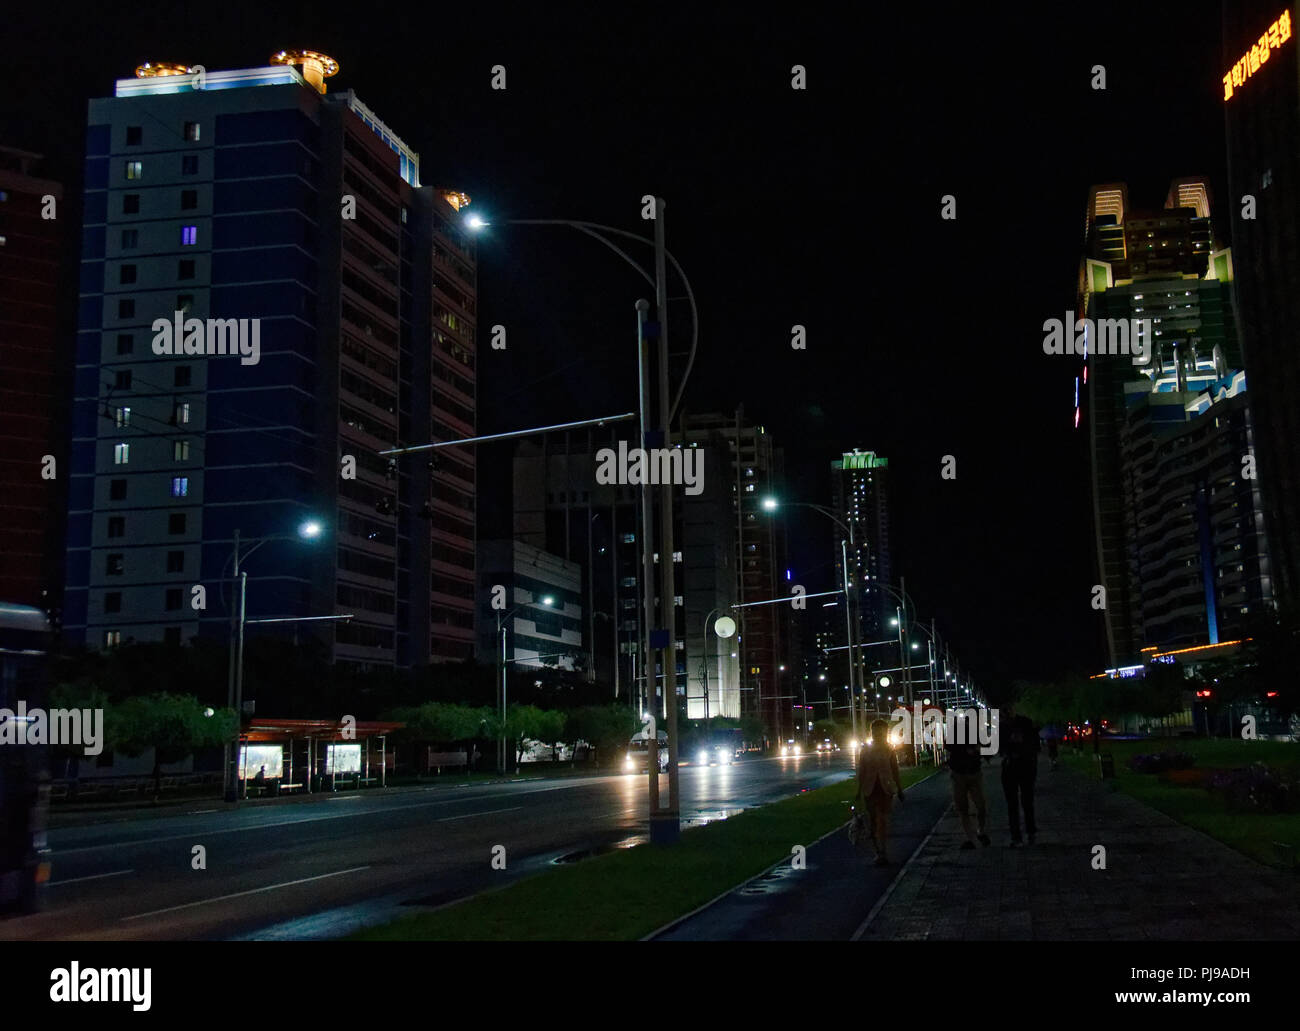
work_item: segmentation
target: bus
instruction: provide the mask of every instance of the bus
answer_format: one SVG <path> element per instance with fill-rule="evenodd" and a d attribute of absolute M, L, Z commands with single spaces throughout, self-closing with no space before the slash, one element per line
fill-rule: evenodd
<path fill-rule="evenodd" d="M 0 743 L 0 917 L 34 912 L 40 908 L 51 871 L 46 829 L 50 790 L 47 745 Z M 21 701 L 26 711 L 46 707 L 50 626 L 44 611 L 29 606 L 0 602 L 0 721 L 14 721 Z M 14 742 L 16 726 L 0 727 L 0 740 Z"/>

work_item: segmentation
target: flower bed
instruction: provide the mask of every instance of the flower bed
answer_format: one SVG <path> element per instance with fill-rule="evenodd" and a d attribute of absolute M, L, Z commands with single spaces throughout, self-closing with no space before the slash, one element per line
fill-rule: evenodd
<path fill-rule="evenodd" d="M 1288 813 L 1300 811 L 1300 782 L 1294 772 L 1279 770 L 1262 763 L 1255 763 L 1248 767 L 1213 772 L 1205 784 L 1210 790 L 1222 793 L 1229 811 Z"/>
<path fill-rule="evenodd" d="M 1134 772 L 1145 773 L 1160 773 L 1172 770 L 1187 770 L 1195 765 L 1195 757 L 1187 753 L 1167 752 L 1134 755 L 1129 760 L 1129 766 Z"/>

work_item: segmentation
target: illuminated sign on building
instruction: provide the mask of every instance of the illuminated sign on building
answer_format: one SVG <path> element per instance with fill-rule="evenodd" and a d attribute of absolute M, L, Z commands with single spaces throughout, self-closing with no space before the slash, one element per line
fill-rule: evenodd
<path fill-rule="evenodd" d="M 1290 11 L 1284 11 L 1277 20 L 1272 23 L 1258 41 L 1252 45 L 1248 53 L 1242 56 L 1223 78 L 1225 102 L 1234 96 L 1234 90 L 1239 88 L 1269 60 L 1271 51 L 1279 48 L 1292 37 Z"/>

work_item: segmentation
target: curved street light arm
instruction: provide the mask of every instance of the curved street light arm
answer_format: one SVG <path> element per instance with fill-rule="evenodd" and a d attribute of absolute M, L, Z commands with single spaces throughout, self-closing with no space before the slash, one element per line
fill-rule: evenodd
<path fill-rule="evenodd" d="M 611 249 L 633 267 L 651 286 L 655 286 L 654 279 L 638 264 L 620 248 L 593 230 L 599 230 L 635 240 L 653 246 L 653 240 L 625 230 L 603 224 L 577 220 L 553 219 L 508 219 L 506 224 L 533 225 L 566 225 L 598 240 Z M 682 267 L 671 251 L 665 249 L 665 255 L 683 282 L 692 315 L 692 339 L 686 367 L 670 410 L 668 421 L 670 425 L 677 412 L 697 354 L 699 323 L 698 311 L 693 290 Z"/>

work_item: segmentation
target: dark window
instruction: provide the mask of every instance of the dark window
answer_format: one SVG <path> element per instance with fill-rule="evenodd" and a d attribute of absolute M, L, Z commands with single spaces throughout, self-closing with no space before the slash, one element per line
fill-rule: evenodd
<path fill-rule="evenodd" d="M 134 214 L 139 213 L 140 207 L 140 196 L 137 194 L 123 194 L 123 208 L 122 210 L 124 214 Z"/>
<path fill-rule="evenodd" d="M 198 141 L 200 138 L 200 123 L 196 122 L 184 122 L 184 137 L 186 141 Z"/>
<path fill-rule="evenodd" d="M 124 557 L 120 552 L 106 555 L 106 575 L 122 575 L 124 571 Z"/>
<path fill-rule="evenodd" d="M 121 592 L 107 592 L 104 597 L 104 613 L 117 613 L 121 611 L 122 596 Z"/>
<path fill-rule="evenodd" d="M 133 264 L 124 264 L 120 266 L 120 284 L 132 284 L 136 282 L 137 276 L 137 266 Z"/>
<path fill-rule="evenodd" d="M 124 249 L 135 249 L 138 245 L 138 231 L 134 229 L 124 229 L 121 234 L 121 247 Z"/>
<path fill-rule="evenodd" d="M 167 555 L 167 573 L 176 573 L 184 571 L 184 551 L 169 551 Z"/>
<path fill-rule="evenodd" d="M 110 500 L 120 501 L 125 499 L 127 495 L 127 479 L 114 479 L 110 481 Z"/>
<path fill-rule="evenodd" d="M 111 516 L 108 520 L 108 537 L 112 538 L 123 537 L 125 534 L 125 518 L 121 516 Z"/>
<path fill-rule="evenodd" d="M 142 144 L 142 126 L 128 126 L 126 130 L 126 146 L 137 146 Z"/>
<path fill-rule="evenodd" d="M 117 349 L 116 353 L 119 355 L 125 355 L 133 353 L 133 335 L 128 333 L 126 334 L 118 334 L 117 339 Z"/>
<path fill-rule="evenodd" d="M 178 262 L 178 278 L 183 280 L 195 278 L 195 261 L 192 259 L 183 259 Z"/>
<path fill-rule="evenodd" d="M 182 174 L 189 175 L 197 174 L 198 170 L 198 160 L 197 155 L 184 155 L 182 158 Z"/>
<path fill-rule="evenodd" d="M 120 299 L 118 306 L 118 318 L 133 318 L 135 314 L 135 304 L 134 299 Z"/>
<path fill-rule="evenodd" d="M 186 530 L 186 513 L 170 513 L 168 517 L 168 534 L 183 534 Z"/>
<path fill-rule="evenodd" d="M 181 644 L 181 627 L 167 627 L 164 631 L 164 643 L 175 646 Z"/>
<path fill-rule="evenodd" d="M 176 611 L 181 609 L 182 605 L 182 593 L 181 589 L 175 588 L 168 588 L 165 593 L 165 609 L 168 611 Z"/>
<path fill-rule="evenodd" d="M 115 378 L 114 385 L 115 389 L 130 389 L 132 380 L 132 375 L 131 370 L 119 370 L 115 372 Z"/>
<path fill-rule="evenodd" d="M 180 387 L 191 385 L 191 368 L 188 366 L 176 366 L 174 370 L 174 385 Z"/>
<path fill-rule="evenodd" d="M 196 209 L 198 206 L 198 198 L 196 190 L 183 190 L 181 193 L 181 210 L 188 210 Z"/>

